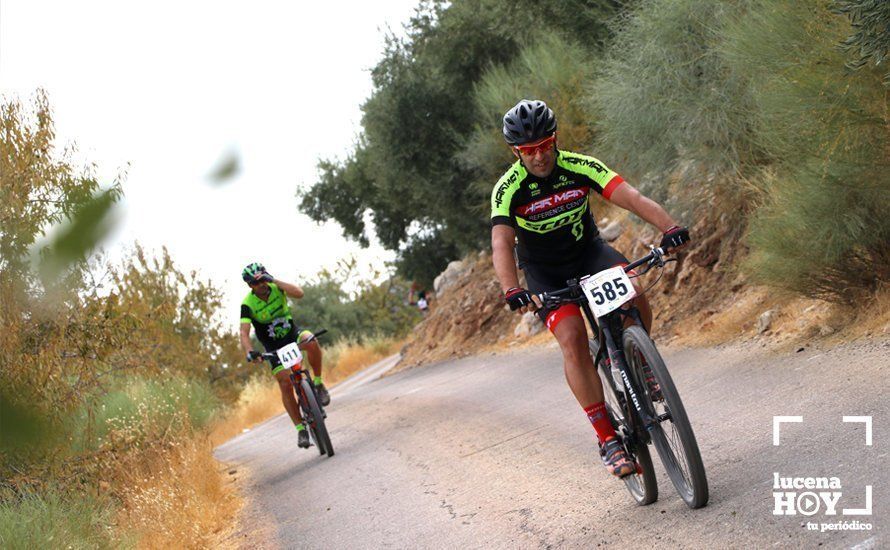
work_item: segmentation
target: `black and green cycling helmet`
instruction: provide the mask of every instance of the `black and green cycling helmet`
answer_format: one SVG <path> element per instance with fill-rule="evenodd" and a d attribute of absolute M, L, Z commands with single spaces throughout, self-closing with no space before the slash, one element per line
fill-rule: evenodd
<path fill-rule="evenodd" d="M 243 269 L 242 273 L 242 277 L 245 282 L 249 283 L 254 281 L 262 274 L 267 272 L 263 264 L 256 262 L 253 263 L 249 264 Z"/>
<path fill-rule="evenodd" d="M 530 100 L 524 99 L 519 102 L 504 115 L 503 122 L 503 134 L 507 143 L 514 146 L 537 141 L 554 133 L 557 128 L 556 118 L 552 110 L 542 100 Z"/>

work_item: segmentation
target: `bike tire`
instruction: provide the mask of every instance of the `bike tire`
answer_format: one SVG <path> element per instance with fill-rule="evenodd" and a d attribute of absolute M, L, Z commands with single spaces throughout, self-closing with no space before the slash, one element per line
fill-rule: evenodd
<path fill-rule="evenodd" d="M 626 487 L 638 505 L 643 506 L 654 503 L 658 498 L 658 488 L 655 470 L 647 445 L 638 437 L 634 437 L 635 444 L 628 444 L 627 436 L 636 434 L 641 428 L 636 412 L 629 409 L 626 399 L 619 399 L 614 383 L 611 377 L 611 372 L 607 373 L 605 367 L 597 368 L 603 387 L 606 407 L 613 425 L 618 433 L 622 435 L 622 440 L 625 444 L 625 449 L 636 461 L 640 467 L 640 472 L 622 478 Z"/>
<path fill-rule="evenodd" d="M 308 400 L 305 396 L 304 388 L 301 386 L 297 391 L 297 397 L 302 411 L 304 423 L 307 425 L 307 429 L 312 443 L 317 449 L 320 455 L 324 456 L 326 453 L 323 443 L 320 442 L 315 425 L 310 419 L 314 418 L 313 414 L 308 404 Z"/>
<path fill-rule="evenodd" d="M 326 453 L 329 458 L 335 455 L 334 450 L 326 427 L 324 415 L 309 381 L 304 378 L 300 381 L 301 389 L 301 397 L 305 396 L 307 406 L 310 412 L 312 419 L 310 423 L 310 428 L 320 452 L 322 455 Z"/>
<path fill-rule="evenodd" d="M 629 369 L 634 373 L 643 391 L 642 403 L 655 418 L 666 413 L 670 416 L 658 422 L 651 432 L 653 443 L 672 482 L 680 496 L 690 508 L 695 509 L 706 505 L 709 498 L 709 490 L 705 471 L 696 439 L 684 407 L 670 374 L 654 343 L 641 326 L 631 326 L 624 330 L 624 350 Z M 661 390 L 662 400 L 652 400 L 652 390 L 646 382 L 641 359 L 645 360 Z"/>

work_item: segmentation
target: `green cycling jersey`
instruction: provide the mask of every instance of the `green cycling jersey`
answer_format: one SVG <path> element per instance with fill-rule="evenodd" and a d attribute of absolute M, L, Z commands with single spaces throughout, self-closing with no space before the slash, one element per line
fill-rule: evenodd
<path fill-rule="evenodd" d="M 274 351 L 289 343 L 296 342 L 297 328 L 294 323 L 287 297 L 283 291 L 275 283 L 269 283 L 270 293 L 265 301 L 252 292 L 245 297 L 241 305 L 241 323 L 252 323 L 258 338 L 267 351 Z"/>

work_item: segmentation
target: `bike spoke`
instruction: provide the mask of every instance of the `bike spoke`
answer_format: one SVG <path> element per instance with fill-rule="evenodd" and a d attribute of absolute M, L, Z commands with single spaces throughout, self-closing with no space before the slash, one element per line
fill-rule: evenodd
<path fill-rule="evenodd" d="M 646 382 L 643 367 L 644 359 L 641 352 L 638 348 L 634 348 L 630 358 L 631 362 L 631 367 L 639 382 L 644 394 L 643 401 L 649 411 L 656 420 L 668 455 L 667 460 L 680 475 L 685 492 L 692 493 L 692 482 L 687 458 L 679 434 L 672 424 L 670 410 L 665 400 L 653 401 L 651 393 L 651 389 Z"/>
<path fill-rule="evenodd" d="M 678 450 L 682 459 L 677 462 L 680 469 L 687 486 L 691 487 L 691 475 L 688 466 L 688 461 L 679 434 L 671 423 L 670 428 L 670 436 L 671 446 L 676 457 Z"/>

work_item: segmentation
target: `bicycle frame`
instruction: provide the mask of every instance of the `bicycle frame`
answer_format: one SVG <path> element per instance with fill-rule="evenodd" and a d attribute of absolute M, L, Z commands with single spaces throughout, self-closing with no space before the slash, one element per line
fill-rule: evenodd
<path fill-rule="evenodd" d="M 612 366 L 619 370 L 625 389 L 624 393 L 629 397 L 646 432 L 652 432 L 663 418 L 651 415 L 643 406 L 640 398 L 641 388 L 630 371 L 622 348 L 617 344 L 620 342 L 625 318 L 630 318 L 636 325 L 644 326 L 638 310 L 632 303 L 628 308 L 621 307 L 599 318 L 595 317 L 584 293 L 581 289 L 578 278 L 567 281 L 567 289 L 541 295 L 544 302 L 554 298 L 558 300 L 567 293 L 569 297 L 566 301 L 577 302 L 592 329 L 596 331 L 600 345 L 597 354 L 593 359 L 595 366 L 602 353 L 607 353 Z M 663 267 L 665 262 L 664 257 L 665 251 L 659 248 L 652 247 L 650 254 L 624 267 L 626 272 L 646 263 L 647 267 L 641 274 L 646 273 L 653 266 Z M 613 384 L 611 371 L 606 378 Z"/>
<path fill-rule="evenodd" d="M 306 366 L 308 362 L 304 356 L 302 361 L 297 365 L 295 365 L 289 369 L 289 375 L 295 391 L 299 397 L 299 383 L 305 375 L 310 382 L 312 381 L 312 375 Z M 321 329 L 311 337 L 301 342 L 297 343 L 298 347 L 302 350 L 306 344 L 318 339 L 322 335 L 328 332 L 326 329 Z M 273 352 L 267 352 L 261 354 L 264 359 L 271 360 L 278 356 Z M 319 402 L 319 406 L 324 413 L 324 410 Z"/>
<path fill-rule="evenodd" d="M 643 326 L 638 309 L 634 305 L 627 309 L 619 309 L 605 316 L 598 318 L 594 316 L 585 298 L 579 305 L 592 328 L 597 331 L 597 338 L 601 344 L 594 360 L 594 365 L 598 364 L 598 359 L 605 353 L 607 354 L 612 366 L 618 369 L 622 379 L 625 391 L 615 393 L 625 393 L 630 399 L 645 429 L 650 432 L 657 425 L 658 421 L 644 409 L 639 398 L 641 391 L 635 379 L 630 372 L 622 349 L 615 342 L 620 339 L 623 329 L 624 317 L 630 317 L 636 324 Z M 607 372 L 607 379 L 612 383 L 611 372 Z M 613 330 L 617 331 L 613 335 Z"/>

